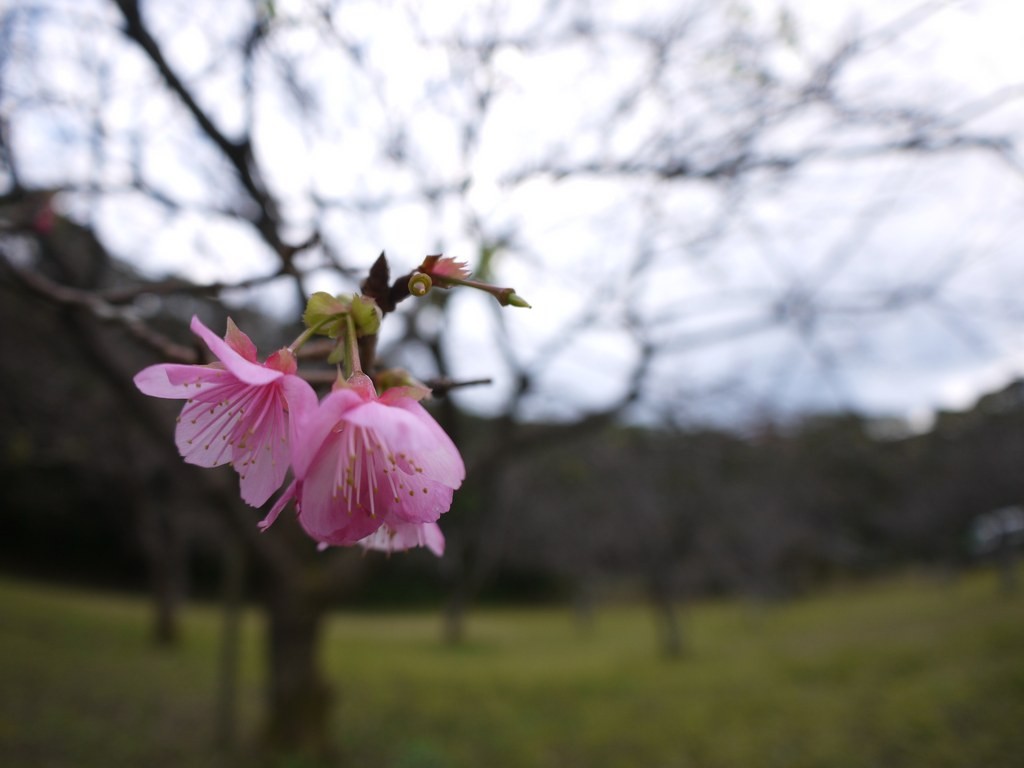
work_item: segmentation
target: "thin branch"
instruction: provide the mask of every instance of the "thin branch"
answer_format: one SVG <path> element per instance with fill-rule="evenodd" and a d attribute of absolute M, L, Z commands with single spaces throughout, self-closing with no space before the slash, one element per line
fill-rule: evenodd
<path fill-rule="evenodd" d="M 115 0 L 125 21 L 124 34 L 144 51 L 170 90 L 179 98 L 201 129 L 233 167 L 246 191 L 259 210 L 258 220 L 254 223 L 263 238 L 281 258 L 284 271 L 297 275 L 291 260 L 296 249 L 284 243 L 278 230 L 280 219 L 277 203 L 263 179 L 253 153 L 249 137 L 241 141 L 232 141 L 217 127 L 167 61 L 159 45 L 144 23 L 137 0 Z"/>
<path fill-rule="evenodd" d="M 24 269 L 13 264 L 6 254 L 1 254 L 0 269 L 28 290 L 54 304 L 83 309 L 99 320 L 115 323 L 126 329 L 131 335 L 159 353 L 167 360 L 190 364 L 198 363 L 198 355 L 194 349 L 180 345 L 156 331 L 143 321 L 133 309 L 114 305 L 94 292 L 70 287 L 56 283 L 35 270 Z"/>

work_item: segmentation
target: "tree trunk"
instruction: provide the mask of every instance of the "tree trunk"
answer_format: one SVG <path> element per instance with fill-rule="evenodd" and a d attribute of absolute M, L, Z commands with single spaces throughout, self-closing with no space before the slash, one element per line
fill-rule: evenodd
<path fill-rule="evenodd" d="M 681 627 L 678 619 L 677 610 L 672 600 L 667 598 L 661 598 L 656 601 L 655 609 L 658 617 L 661 630 L 662 644 L 662 651 L 667 658 L 680 658 L 684 652 L 684 645 Z"/>
<path fill-rule="evenodd" d="M 595 625 L 596 603 L 595 589 L 594 585 L 595 575 L 582 570 L 576 577 L 573 601 L 573 612 L 577 629 L 581 635 L 588 635 L 592 633 Z"/>
<path fill-rule="evenodd" d="M 655 613 L 655 618 L 661 642 L 661 649 L 665 656 L 672 659 L 679 658 L 683 655 L 685 648 L 682 630 L 678 617 L 675 601 L 675 597 L 668 574 L 664 573 L 661 567 L 656 567 L 656 572 L 651 575 L 649 585 L 649 592 Z"/>
<path fill-rule="evenodd" d="M 272 751 L 314 758 L 322 757 L 329 751 L 328 734 L 328 717 L 332 700 L 332 695 L 319 667 L 319 644 L 325 609 L 324 603 L 309 591 L 283 580 L 273 587 L 267 607 L 268 635 L 268 706 L 265 736 L 267 745 Z"/>
<path fill-rule="evenodd" d="M 168 508 L 169 483 L 164 473 L 158 473 L 146 487 L 137 489 L 136 498 L 141 509 L 142 538 L 148 561 L 154 609 L 153 622 L 153 638 L 158 646 L 174 646 L 179 638 L 178 613 L 183 596 L 186 570 L 184 544 L 180 527 L 173 511 Z"/>
<path fill-rule="evenodd" d="M 461 583 L 456 583 L 451 590 L 446 601 L 443 614 L 443 639 L 446 644 L 453 646 L 461 644 L 465 638 L 465 617 L 468 598 L 465 592 L 465 586 Z"/>
<path fill-rule="evenodd" d="M 244 551 L 233 531 L 225 531 L 222 546 L 222 629 L 215 739 L 218 747 L 225 752 L 231 752 L 237 746 L 237 710 L 238 674 L 240 659 L 241 633 L 241 616 L 245 577 Z"/>
<path fill-rule="evenodd" d="M 459 514 L 466 516 L 461 530 L 453 531 L 448 538 L 445 560 L 451 589 L 444 610 L 443 640 L 451 646 L 463 643 L 466 635 L 466 615 L 500 558 L 503 540 L 502 531 L 502 511 L 498 503 L 497 487 L 498 471 L 497 467 L 487 467 L 461 489 L 457 503 Z"/>
<path fill-rule="evenodd" d="M 1003 538 L 996 553 L 997 567 L 999 574 L 1000 593 L 1007 595 L 1015 595 L 1019 589 L 1019 583 L 1017 569 L 1017 554 L 1016 549 L 1008 534 L 1004 534 Z"/>
<path fill-rule="evenodd" d="M 448 531 L 445 555 L 441 562 L 442 573 L 447 583 L 447 594 L 442 613 L 442 640 L 447 645 L 456 646 L 464 642 L 466 634 L 465 628 L 466 616 L 472 597 L 471 571 L 473 570 L 472 560 L 476 543 L 476 530 L 467 521 L 462 529 Z"/>

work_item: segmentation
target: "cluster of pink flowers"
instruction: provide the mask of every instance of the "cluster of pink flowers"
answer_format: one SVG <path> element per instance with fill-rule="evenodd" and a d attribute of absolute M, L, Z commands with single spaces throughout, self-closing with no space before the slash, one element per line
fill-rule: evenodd
<path fill-rule="evenodd" d="M 320 401 L 310 384 L 297 375 L 296 358 L 290 349 L 282 349 L 260 363 L 254 343 L 230 321 L 223 340 L 193 317 L 191 327 L 219 361 L 208 365 L 160 364 L 143 369 L 133 381 L 148 396 L 187 400 L 177 423 L 175 439 L 185 461 L 207 468 L 230 463 L 239 475 L 241 496 L 249 505 L 262 506 L 284 485 L 289 473 L 292 479 L 259 526 L 267 529 L 292 500 L 304 531 L 323 546 L 353 545 L 388 551 L 424 546 L 441 556 L 445 542 L 436 520 L 451 507 L 453 493 L 466 476 L 462 457 L 448 436 L 418 401 L 430 391 L 418 386 L 397 386 L 378 395 L 371 379 L 357 370 Z"/>

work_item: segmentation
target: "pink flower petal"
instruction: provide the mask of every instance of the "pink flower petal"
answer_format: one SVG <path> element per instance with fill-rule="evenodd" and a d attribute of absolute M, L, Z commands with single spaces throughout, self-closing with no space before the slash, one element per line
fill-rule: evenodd
<path fill-rule="evenodd" d="M 424 264 L 429 263 L 428 273 L 434 276 L 443 277 L 445 276 L 460 279 L 464 279 L 470 277 L 470 271 L 466 262 L 460 262 L 452 257 L 439 256 L 437 257 L 428 257 Z"/>
<path fill-rule="evenodd" d="M 311 465 L 309 474 L 301 479 L 299 506 L 299 520 L 304 529 L 313 538 L 319 541 L 337 545 L 353 544 L 375 531 L 383 522 L 382 518 L 366 507 L 353 502 L 345 493 L 346 485 L 344 471 L 347 466 L 347 455 L 338 450 L 339 437 L 334 435 L 324 445 L 321 453 Z"/>
<path fill-rule="evenodd" d="M 435 523 L 412 525 L 381 526 L 376 532 L 358 542 L 363 548 L 388 552 L 407 550 L 414 547 L 425 546 L 439 557 L 443 555 L 445 546 L 445 540 L 439 526 Z"/>
<path fill-rule="evenodd" d="M 286 375 L 281 380 L 280 386 L 288 409 L 290 422 L 296 425 L 303 422 L 315 414 L 319 404 L 317 395 L 308 382 L 298 376 Z M 294 434 L 289 438 L 294 440 Z"/>
<path fill-rule="evenodd" d="M 421 477 L 408 475 L 402 483 L 397 496 L 391 499 L 387 511 L 387 519 L 396 522 L 418 524 L 434 522 L 451 507 L 454 492 L 452 488 Z"/>
<path fill-rule="evenodd" d="M 229 316 L 227 320 L 227 330 L 224 339 L 228 346 L 238 353 L 241 357 L 250 362 L 258 364 L 257 348 L 248 335 L 241 331 Z"/>
<path fill-rule="evenodd" d="M 337 388 L 317 406 L 306 396 L 299 396 L 291 406 L 292 467 L 296 477 L 295 492 L 300 524 L 313 539 L 328 545 L 351 545 L 374 534 L 382 525 L 387 526 L 389 541 L 416 529 L 416 542 L 436 550 L 443 547 L 443 536 L 431 529 L 418 530 L 434 522 L 451 506 L 453 490 L 461 484 L 466 470 L 455 446 L 427 412 L 410 399 L 392 394 L 386 399 L 378 398 L 368 378 L 356 375 L 348 386 Z M 263 524 L 269 526 L 284 503 L 280 500 Z"/>
<path fill-rule="evenodd" d="M 267 368 L 255 362 L 246 359 L 236 351 L 226 342 L 206 327 L 198 318 L 194 316 L 190 326 L 191 330 L 202 339 L 213 353 L 233 375 L 245 383 L 256 385 L 266 384 L 284 375 L 279 371 Z"/>
<path fill-rule="evenodd" d="M 459 488 L 465 476 L 465 467 L 458 450 L 444 431 L 422 406 L 413 401 L 402 399 L 394 402 L 389 406 L 376 402 L 370 402 L 353 409 L 345 417 L 350 422 L 374 430 L 388 448 L 398 459 L 403 470 L 422 475 L 452 488 Z"/>
<path fill-rule="evenodd" d="M 237 422 L 237 413 L 230 404 L 237 397 L 227 401 L 211 403 L 200 400 L 193 400 L 186 403 L 179 417 L 175 435 L 176 444 L 181 455 L 185 458 L 186 462 L 206 467 L 215 467 L 231 461 L 232 451 L 232 432 Z"/>
<path fill-rule="evenodd" d="M 340 389 L 332 392 L 316 407 L 308 408 L 308 400 L 303 402 L 303 406 L 293 419 L 296 431 L 301 433 L 301 438 L 293 439 L 292 464 L 297 477 L 304 477 L 309 470 L 310 465 L 326 438 L 342 418 L 344 413 L 362 401 L 358 394 L 350 390 Z"/>
<path fill-rule="evenodd" d="M 255 398 L 247 419 L 239 422 L 238 428 L 232 436 L 233 444 L 232 463 L 240 478 L 241 495 L 244 501 L 253 506 L 262 506 L 282 484 L 289 466 L 288 421 L 282 393 L 277 385 L 269 385 Z"/>
<path fill-rule="evenodd" d="M 191 399 L 196 391 L 188 388 L 196 382 L 216 378 L 223 374 L 223 370 L 204 366 L 176 364 L 160 364 L 146 367 L 136 375 L 133 380 L 138 389 L 149 396 L 171 399 Z"/>
<path fill-rule="evenodd" d="M 231 463 L 239 475 L 242 499 L 254 506 L 263 505 L 283 483 L 290 465 L 292 445 L 296 435 L 291 421 L 304 418 L 316 409 L 316 395 L 308 383 L 294 375 L 270 369 L 256 362 L 256 350 L 247 336 L 229 321 L 228 342 L 219 339 L 194 316 L 191 327 L 221 360 L 210 365 L 187 365 L 167 364 L 148 367 L 135 376 L 135 383 L 141 391 L 152 396 L 185 399 L 175 432 L 175 443 L 186 462 L 206 467 Z M 280 368 L 287 369 L 294 364 L 294 358 L 288 353 L 279 357 Z"/>
<path fill-rule="evenodd" d="M 297 496 L 298 482 L 294 480 L 285 490 L 274 504 L 263 520 L 259 522 L 258 526 L 262 532 L 272 525 L 290 502 Z"/>

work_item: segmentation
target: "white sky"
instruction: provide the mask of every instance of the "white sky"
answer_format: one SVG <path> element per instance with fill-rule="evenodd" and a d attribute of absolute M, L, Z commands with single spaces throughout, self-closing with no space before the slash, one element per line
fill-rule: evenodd
<path fill-rule="evenodd" d="M 841 406 L 917 417 L 937 407 L 966 407 L 976 395 L 1024 373 L 1023 218 L 1024 178 L 991 155 L 972 153 L 814 162 L 784 181 L 755 177 L 738 207 L 722 186 L 595 178 L 501 182 L 530 163 L 642 157 L 656 146 L 685 147 L 690 158 L 712 157 L 745 118 L 755 64 L 768 68 L 783 94 L 852 31 L 882 30 L 920 2 L 609 2 L 592 4 L 596 27 L 686 28 L 687 42 L 670 50 L 666 77 L 640 94 L 623 120 L 611 121 L 611 105 L 647 77 L 652 50 L 620 34 L 604 34 L 595 45 L 558 38 L 570 26 L 568 13 L 537 17 L 543 2 L 345 2 L 333 20 L 364 66 L 313 25 L 309 2 L 278 0 L 272 35 L 255 69 L 255 145 L 297 241 L 310 233 L 313 193 L 336 204 L 319 222 L 326 237 L 353 265 L 367 265 L 385 248 L 397 273 L 438 249 L 474 263 L 477 225 L 490 237 L 513 233 L 515 245 L 499 258 L 499 275 L 535 306 L 504 317 L 516 356 L 537 370 L 542 386 L 528 407 L 531 415 L 562 415 L 608 402 L 621 392 L 638 352 L 624 318 L 632 315 L 652 341 L 680 348 L 657 359 L 648 382 L 650 411 L 704 419 Z M 266 273 L 275 263 L 248 228 L 202 209 L 231 206 L 234 197 L 218 158 L 196 138 L 190 117 L 156 88 L 153 70 L 116 32 L 116 15 L 100 0 L 15 0 L 5 14 L 10 37 L 1 100 L 26 177 L 39 184 L 128 185 L 136 158 L 146 181 L 190 206 L 174 216 L 131 193 L 64 197 L 70 211 L 94 219 L 114 249 L 153 275 L 183 269 L 198 280 L 235 280 Z M 842 81 L 841 92 L 852 105 L 917 106 L 949 116 L 986 95 L 1024 83 L 1024 2 L 968 0 L 943 4 L 891 44 L 868 50 Z M 147 17 L 173 63 L 228 135 L 238 133 L 247 118 L 239 59 L 231 54 L 251 2 L 149 2 Z M 460 395 L 467 406 L 499 407 L 509 385 L 492 337 L 494 318 L 484 296 L 459 294 L 449 335 L 459 376 L 494 375 L 497 384 Z M 834 115 L 822 108 L 800 110 L 763 132 L 756 148 L 781 154 L 808 146 L 854 150 L 886 133 L 885 120 L 855 129 L 837 127 Z M 817 306 L 814 323 L 795 320 L 717 343 L 695 343 L 699 336 L 771 316 L 785 298 L 790 313 Z M 474 92 L 467 84 L 492 84 L 495 94 L 473 150 L 463 154 L 461 124 L 474 113 Z M 481 41 L 497 30 L 530 43 L 498 46 L 489 68 L 439 39 Z M 1020 131 L 1024 110 L 1016 101 L 998 110 L 980 110 L 971 127 L 980 132 Z M 904 312 L 861 311 L 933 285 L 939 273 L 948 274 L 931 300 Z M 423 183 L 443 186 L 469 174 L 468 193 L 428 207 L 416 193 Z M 565 324 L 599 302 L 601 310 L 589 328 L 563 343 Z M 291 296 L 286 286 L 271 286 L 255 299 L 282 311 Z M 107 155 L 95 154 L 88 132 L 99 123 L 111 139 Z M 312 279 L 312 289 L 352 290 L 327 271 Z M 284 83 L 299 84 L 313 107 L 305 114 Z M 352 202 L 387 199 L 382 210 L 357 210 Z M 650 257 L 644 273 L 629 274 L 640 253 Z M 387 145 L 404 150 L 406 163 L 388 157 Z M 725 208 L 737 212 L 720 232 Z"/>

